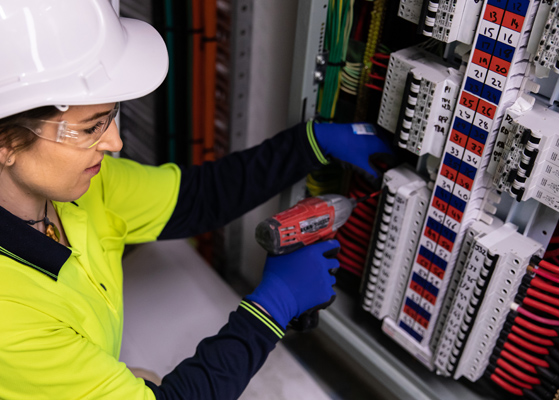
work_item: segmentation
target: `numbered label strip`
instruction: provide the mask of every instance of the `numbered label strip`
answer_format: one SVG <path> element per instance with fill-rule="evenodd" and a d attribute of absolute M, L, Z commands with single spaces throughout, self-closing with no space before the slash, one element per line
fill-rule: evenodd
<path fill-rule="evenodd" d="M 482 15 L 452 124 L 452 129 L 442 157 L 442 162 L 410 278 L 397 325 L 423 346 L 429 340 L 443 296 L 439 296 L 461 226 L 482 157 L 507 80 L 513 59 L 520 39 L 525 17 L 530 5 L 530 0 L 488 0 Z"/>

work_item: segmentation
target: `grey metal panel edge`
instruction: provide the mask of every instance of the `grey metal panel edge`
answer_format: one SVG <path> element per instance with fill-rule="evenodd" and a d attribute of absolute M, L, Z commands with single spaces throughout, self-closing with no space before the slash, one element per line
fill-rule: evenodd
<path fill-rule="evenodd" d="M 231 70 L 231 77 L 230 138 L 230 152 L 238 151 L 246 148 L 246 135 L 248 124 L 248 104 L 251 45 L 253 10 L 253 0 L 233 0 L 232 5 Z M 227 253 L 228 272 L 233 272 L 239 271 L 242 254 L 243 220 L 240 218 L 225 227 L 225 246 Z"/>
<path fill-rule="evenodd" d="M 290 126 L 309 119 L 315 116 L 317 96 L 319 85 L 315 80 L 314 75 L 316 67 L 316 57 L 323 52 L 323 47 L 328 5 L 328 0 L 305 0 L 299 2 L 298 6 L 294 53 L 293 59 L 292 78 L 290 92 L 290 98 L 287 121 Z M 280 201 L 280 209 L 285 209 L 303 198 L 305 193 L 305 180 L 299 182 L 282 194 Z"/>

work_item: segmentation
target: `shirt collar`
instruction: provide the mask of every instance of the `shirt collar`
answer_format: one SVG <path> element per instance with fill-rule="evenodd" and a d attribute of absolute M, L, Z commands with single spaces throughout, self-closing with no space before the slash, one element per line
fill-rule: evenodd
<path fill-rule="evenodd" d="M 38 270 L 57 281 L 59 272 L 62 266 L 71 255 L 71 250 L 48 237 L 30 226 L 22 220 L 5 209 L 0 206 L 0 254 L 11 258 L 20 263 Z"/>

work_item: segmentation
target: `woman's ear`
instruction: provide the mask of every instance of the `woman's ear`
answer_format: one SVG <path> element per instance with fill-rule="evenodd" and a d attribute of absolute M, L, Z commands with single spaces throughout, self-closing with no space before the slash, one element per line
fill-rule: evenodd
<path fill-rule="evenodd" d="M 15 154 L 12 149 L 6 147 L 2 147 L 1 149 L 0 147 L 0 165 L 9 166 L 13 165 L 15 162 Z"/>

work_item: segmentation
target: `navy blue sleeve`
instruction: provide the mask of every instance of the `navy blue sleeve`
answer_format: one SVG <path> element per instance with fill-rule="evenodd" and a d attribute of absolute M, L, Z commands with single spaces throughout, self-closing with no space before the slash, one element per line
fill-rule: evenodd
<path fill-rule="evenodd" d="M 300 180 L 311 171 L 318 168 L 322 165 L 315 155 L 307 137 L 305 125 L 302 123 L 284 131 L 254 147 L 243 151 L 233 153 L 215 162 L 207 162 L 200 166 L 182 168 L 180 189 L 176 207 L 171 217 L 158 239 L 170 239 L 187 237 L 206 232 L 222 226 L 239 217 Z"/>
<path fill-rule="evenodd" d="M 217 335 L 204 339 L 198 346 L 194 356 L 183 361 L 170 373 L 164 377 L 160 386 L 146 380 L 146 384 L 154 393 L 157 400 L 220 400 L 237 399 L 242 393 L 250 380 L 263 364 L 270 352 L 274 349 L 276 344 L 285 333 L 273 319 L 263 313 L 248 300 L 243 300 L 237 311 L 230 314 L 229 321 L 220 331 Z"/>

